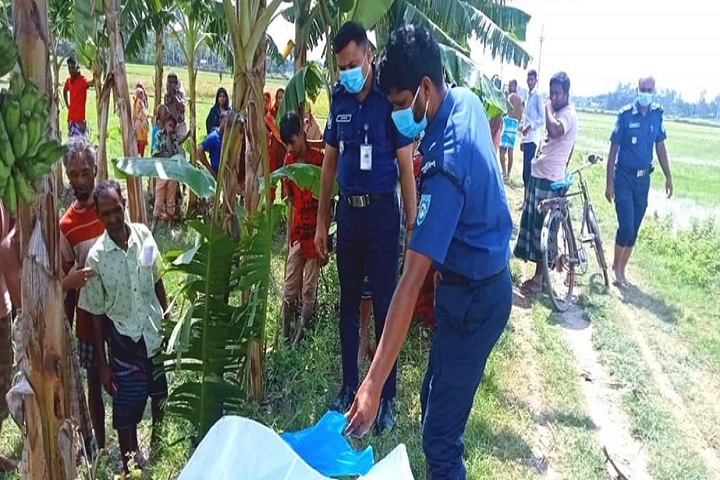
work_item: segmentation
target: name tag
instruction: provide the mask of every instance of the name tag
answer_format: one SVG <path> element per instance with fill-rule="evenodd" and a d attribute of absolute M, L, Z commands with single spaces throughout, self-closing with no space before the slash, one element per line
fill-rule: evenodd
<path fill-rule="evenodd" d="M 360 169 L 363 171 L 372 171 L 372 145 L 368 144 L 362 144 L 360 150 Z"/>
<path fill-rule="evenodd" d="M 638 122 L 634 123 L 631 123 L 627 126 L 632 129 L 638 128 L 640 127 L 640 123 Z"/>
<path fill-rule="evenodd" d="M 351 122 L 352 118 L 352 114 L 338 114 L 336 117 L 336 122 L 339 123 L 347 123 Z"/>

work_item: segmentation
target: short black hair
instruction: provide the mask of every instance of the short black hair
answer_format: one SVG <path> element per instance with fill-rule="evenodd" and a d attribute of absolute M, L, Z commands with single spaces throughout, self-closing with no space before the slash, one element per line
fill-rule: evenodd
<path fill-rule="evenodd" d="M 555 84 L 560 85 L 566 95 L 569 95 L 571 82 L 569 78 L 565 72 L 561 71 L 553 75 L 550 80 L 550 87 Z"/>
<path fill-rule="evenodd" d="M 114 180 L 105 180 L 100 183 L 94 188 L 93 195 L 93 199 L 96 209 L 101 196 L 114 191 L 121 200 L 123 197 L 120 184 Z"/>
<path fill-rule="evenodd" d="M 527 74 L 528 76 L 532 76 L 536 78 L 537 80 L 537 71 L 534 69 L 530 69 Z"/>
<path fill-rule="evenodd" d="M 436 87 L 444 83 L 443 66 L 439 45 L 431 35 L 427 29 L 421 26 L 411 24 L 400 27 L 393 31 L 380 61 L 378 71 L 380 87 L 387 96 L 394 90 L 408 90 L 415 92 L 418 88 L 423 77 L 429 77 Z"/>
<path fill-rule="evenodd" d="M 288 144 L 291 142 L 293 136 L 302 134 L 302 123 L 299 116 L 296 112 L 287 112 L 282 118 L 280 124 L 280 136 L 283 143 Z"/>
<path fill-rule="evenodd" d="M 77 65 L 77 61 L 75 57 L 74 56 L 70 56 L 69 58 L 68 56 L 67 62 L 68 66 L 73 65 Z"/>
<path fill-rule="evenodd" d="M 359 47 L 367 48 L 369 42 L 368 40 L 367 33 L 363 25 L 357 22 L 352 21 L 348 21 L 341 26 L 333 40 L 333 50 L 336 55 L 348 46 L 351 42 L 355 42 Z"/>

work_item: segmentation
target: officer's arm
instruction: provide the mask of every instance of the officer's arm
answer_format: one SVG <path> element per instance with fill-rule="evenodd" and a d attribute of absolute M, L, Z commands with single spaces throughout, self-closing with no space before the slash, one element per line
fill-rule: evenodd
<path fill-rule="evenodd" d="M 668 156 L 666 146 L 664 141 L 660 141 L 655 144 L 656 151 L 660 165 L 666 178 L 671 178 L 671 172 L 669 166 Z"/>
<path fill-rule="evenodd" d="M 411 231 L 415 222 L 417 207 L 416 184 L 414 175 L 412 155 L 413 153 L 413 143 L 398 149 L 396 153 L 400 172 L 401 191 L 406 217 L 406 224 L 408 231 Z"/>
<path fill-rule="evenodd" d="M 386 318 L 386 326 L 366 380 L 376 388 L 381 389 L 385 382 L 405 340 L 418 294 L 432 262 L 444 263 L 464 205 L 464 195 L 458 185 L 458 181 L 448 172 L 440 171 L 423 180 L 423 187 L 416 228 L 412 236 L 401 278 L 392 299 Z"/>
<path fill-rule="evenodd" d="M 321 182 L 320 193 L 318 201 L 318 208 L 317 229 L 323 231 L 327 231 L 328 227 L 328 220 L 330 216 L 330 199 L 337 174 L 338 166 L 338 149 L 326 143 L 323 163 L 321 173 Z"/>
<path fill-rule="evenodd" d="M 619 145 L 615 143 L 611 143 L 608 155 L 606 170 L 606 185 L 609 186 L 613 184 L 614 176 L 614 168 L 616 161 L 616 157 L 619 149 Z"/>

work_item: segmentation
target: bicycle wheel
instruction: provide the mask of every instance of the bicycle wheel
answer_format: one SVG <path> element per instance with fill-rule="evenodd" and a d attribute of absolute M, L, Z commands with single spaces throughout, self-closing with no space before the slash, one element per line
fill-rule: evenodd
<path fill-rule="evenodd" d="M 607 263 L 605 258 L 602 240 L 598 222 L 591 205 L 588 205 L 586 222 L 588 226 L 589 231 L 593 236 L 593 246 L 598 264 L 601 269 L 605 286 L 609 287 L 610 284 Z"/>
<path fill-rule="evenodd" d="M 577 260 L 570 226 L 563 212 L 558 209 L 554 209 L 546 214 L 541 235 L 541 249 L 543 253 L 543 280 L 553 306 L 556 311 L 563 312 L 567 310 L 571 304 L 571 300 L 574 286 L 575 274 L 575 264 Z"/>

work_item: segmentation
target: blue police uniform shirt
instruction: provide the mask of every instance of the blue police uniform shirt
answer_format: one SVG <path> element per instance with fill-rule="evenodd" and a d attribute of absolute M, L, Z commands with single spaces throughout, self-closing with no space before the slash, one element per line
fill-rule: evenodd
<path fill-rule="evenodd" d="M 616 165 L 622 168 L 631 169 L 645 169 L 651 166 L 653 159 L 653 150 L 656 143 L 664 141 L 667 137 L 663 122 L 663 112 L 662 107 L 650 104 L 646 117 L 641 114 L 637 102 L 620 109 L 615 126 L 610 138 L 611 143 L 619 146 Z"/>
<path fill-rule="evenodd" d="M 209 154 L 211 167 L 216 174 L 218 172 L 221 154 L 222 144 L 222 136 L 220 133 L 219 128 L 214 128 L 211 132 L 203 141 L 201 145 L 205 151 Z"/>
<path fill-rule="evenodd" d="M 337 178 L 340 194 L 344 196 L 366 194 L 387 194 L 394 193 L 399 179 L 396 151 L 412 143 L 412 139 L 407 138 L 399 134 L 391 118 L 392 106 L 379 87 L 374 67 L 373 74 L 368 80 L 372 82 L 372 88 L 362 103 L 358 101 L 356 94 L 349 93 L 339 82 L 333 87 L 331 107 L 324 135 L 324 143 L 338 149 L 338 171 Z M 360 146 L 365 143 L 366 133 L 368 144 L 372 145 L 372 169 L 368 171 L 360 170 Z"/>
<path fill-rule="evenodd" d="M 507 267 L 510 257 L 509 243 L 512 232 L 512 220 L 491 137 L 489 123 L 482 102 L 471 90 L 461 87 L 447 89 L 447 95 L 435 116 L 426 129 L 420 148 L 423 158 L 421 173 L 420 201 L 414 230 L 409 248 L 432 259 L 439 272 L 449 271 L 471 280 L 482 280 L 502 271 Z"/>

